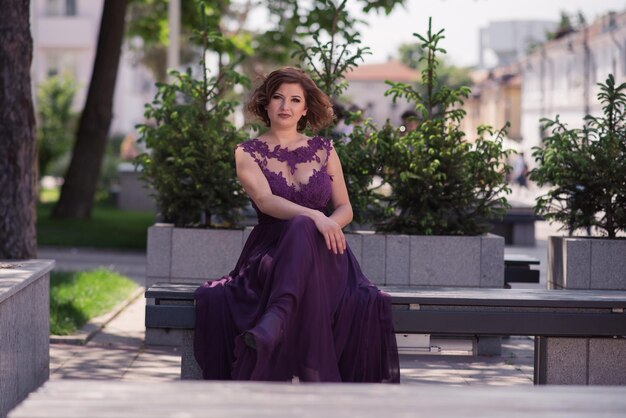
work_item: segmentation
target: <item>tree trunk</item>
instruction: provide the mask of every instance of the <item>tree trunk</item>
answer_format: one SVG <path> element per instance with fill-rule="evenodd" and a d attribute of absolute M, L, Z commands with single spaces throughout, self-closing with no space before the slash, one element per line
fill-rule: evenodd
<path fill-rule="evenodd" d="M 93 70 L 86 101 L 79 124 L 71 161 L 61 191 L 60 198 L 53 210 L 52 217 L 57 218 L 73 218 L 82 219 L 90 217 L 98 179 L 106 146 L 107 137 L 112 117 L 113 97 L 124 34 L 127 0 L 105 0 L 103 10 L 97 48 Z"/>
<path fill-rule="evenodd" d="M 31 89 L 30 67 L 32 60 L 33 41 L 30 33 L 29 10 L 29 0 L 0 0 L 0 234 L 0 259 L 19 259 L 36 258 L 35 206 L 37 185 L 35 123 Z"/>

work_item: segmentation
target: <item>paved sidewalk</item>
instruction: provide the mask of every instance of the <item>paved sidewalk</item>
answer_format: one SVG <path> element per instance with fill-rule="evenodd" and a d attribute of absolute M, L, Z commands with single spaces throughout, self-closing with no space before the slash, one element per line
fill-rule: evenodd
<path fill-rule="evenodd" d="M 99 267 L 104 267 L 113 270 L 134 280 L 141 286 L 145 286 L 146 258 L 145 252 L 137 251 L 120 251 L 103 249 L 81 248 L 49 247 L 40 247 L 38 250 L 38 259 L 51 259 L 56 260 L 55 271 L 76 271 L 92 269 Z"/>

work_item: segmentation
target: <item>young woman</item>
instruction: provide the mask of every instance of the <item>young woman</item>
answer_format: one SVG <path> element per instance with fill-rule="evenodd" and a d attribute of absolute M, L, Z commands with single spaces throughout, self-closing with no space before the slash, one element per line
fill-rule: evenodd
<path fill-rule="evenodd" d="M 258 215 L 258 224 L 251 233 L 234 270 L 222 279 L 207 282 L 196 290 L 196 324 L 194 352 L 205 379 L 269 380 L 290 381 L 296 376 L 301 381 L 399 382 L 399 367 L 389 296 L 377 289 L 363 274 L 341 231 L 352 219 L 352 211 L 339 159 L 329 140 L 320 136 L 308 137 L 301 133 L 308 124 L 314 131 L 332 122 L 332 107 L 329 99 L 302 70 L 288 67 L 273 71 L 254 92 L 247 108 L 264 121 L 270 129 L 263 135 L 240 144 L 235 151 L 237 174 Z M 333 210 L 327 215 L 326 209 L 330 200 Z"/>

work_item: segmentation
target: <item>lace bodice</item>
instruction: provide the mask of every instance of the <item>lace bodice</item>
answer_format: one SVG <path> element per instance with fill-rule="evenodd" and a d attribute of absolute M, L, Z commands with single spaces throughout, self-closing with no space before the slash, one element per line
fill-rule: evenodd
<path fill-rule="evenodd" d="M 306 145 L 290 150 L 277 145 L 272 149 L 264 142 L 256 138 L 247 141 L 239 145 L 247 153 L 251 155 L 260 167 L 268 181 L 273 194 L 280 196 L 300 205 L 319 210 L 323 210 L 329 202 L 331 195 L 331 177 L 327 172 L 327 164 L 330 153 L 333 148 L 331 143 L 328 139 L 316 136 L 309 139 Z M 262 214 L 253 202 L 255 208 L 261 220 Z"/>

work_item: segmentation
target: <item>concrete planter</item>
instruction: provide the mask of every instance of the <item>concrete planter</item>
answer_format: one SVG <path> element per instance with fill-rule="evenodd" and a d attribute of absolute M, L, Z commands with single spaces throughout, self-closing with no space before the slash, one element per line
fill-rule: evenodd
<path fill-rule="evenodd" d="M 49 273 L 55 264 L 52 260 L 20 260 L 0 261 L 3 266 L 0 270 L 0 417 L 3 417 L 29 394 L 49 379 Z"/>
<path fill-rule="evenodd" d="M 620 239 L 613 240 L 591 237 L 573 237 L 551 236 L 548 242 L 548 289 L 585 289 L 626 290 L 626 239 Z"/>
<path fill-rule="evenodd" d="M 348 242 L 364 273 L 370 280 L 378 285 L 394 286 L 502 287 L 504 278 L 504 237 L 493 235 L 468 237 L 460 236 L 425 236 L 391 235 L 368 233 L 351 233 L 346 235 Z M 175 228 L 170 224 L 156 224 L 148 229 L 146 287 L 158 283 L 195 283 L 199 285 L 208 280 L 221 278 L 233 269 L 251 229 L 235 230 L 219 230 Z M 151 344 L 180 345 L 182 336 L 175 329 L 167 331 L 147 328 L 145 341 Z"/>
<path fill-rule="evenodd" d="M 379 285 L 478 287 L 502 287 L 504 274 L 504 238 L 494 235 L 472 236 L 418 236 L 364 233 L 348 233 L 347 240 L 364 273 L 370 280 Z M 229 273 L 235 265 L 251 229 L 235 230 L 219 230 L 175 228 L 170 224 L 157 224 L 148 229 L 147 287 L 159 282 L 182 283 L 202 283 L 207 280 L 219 278 Z"/>

